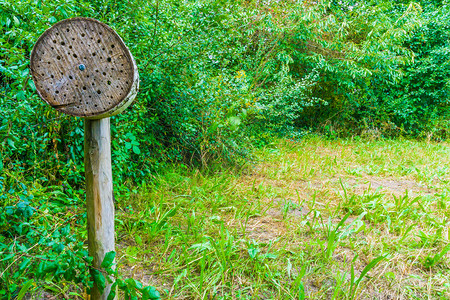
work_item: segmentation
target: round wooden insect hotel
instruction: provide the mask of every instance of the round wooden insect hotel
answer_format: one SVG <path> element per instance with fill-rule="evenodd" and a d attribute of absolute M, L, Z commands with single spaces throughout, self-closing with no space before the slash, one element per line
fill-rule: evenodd
<path fill-rule="evenodd" d="M 96 20 L 87 18 L 73 18 L 59 22 L 43 33 L 36 43 L 32 51 L 30 64 L 31 74 L 39 96 L 47 103 L 58 111 L 74 116 L 85 118 L 84 162 L 85 166 L 89 255 L 93 257 L 93 267 L 101 270 L 101 264 L 106 253 L 115 250 L 114 235 L 114 213 L 111 159 L 110 132 L 110 117 L 120 113 L 132 103 L 138 91 L 139 77 L 135 61 L 122 40 L 112 28 Z M 109 284 L 102 293 L 95 284 L 91 292 L 91 300 L 107 299 L 111 289 Z"/>

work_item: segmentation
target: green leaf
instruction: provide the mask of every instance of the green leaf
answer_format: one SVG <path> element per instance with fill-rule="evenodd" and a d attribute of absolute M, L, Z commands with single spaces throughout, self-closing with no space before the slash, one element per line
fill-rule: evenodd
<path fill-rule="evenodd" d="M 382 260 L 386 258 L 386 256 L 379 256 L 371 261 L 363 270 L 358 278 L 354 283 L 354 286 L 353 284 L 354 276 L 353 263 L 352 266 L 352 275 L 351 273 L 352 280 L 351 284 L 354 289 L 352 292 L 352 296 L 355 294 L 358 287 L 361 281 L 369 271 L 373 268 Z"/>
<path fill-rule="evenodd" d="M 111 287 L 110 293 L 109 294 L 107 298 L 107 300 L 114 300 L 116 295 L 117 285 L 118 287 L 118 282 L 114 282 Z"/>
<path fill-rule="evenodd" d="M 133 147 L 133 151 L 134 153 L 139 155 L 141 153 L 139 148 L 138 147 L 134 145 Z"/>
<path fill-rule="evenodd" d="M 15 16 L 13 16 L 13 18 L 15 26 L 19 26 L 20 24 L 20 23 L 19 19 Z"/>
<path fill-rule="evenodd" d="M 19 300 L 23 299 L 23 298 L 28 291 L 32 286 L 34 283 L 34 279 L 30 279 L 24 284 L 19 292 L 19 293 L 16 299 Z"/>
<path fill-rule="evenodd" d="M 19 271 L 23 271 L 28 265 L 30 261 L 30 259 L 28 258 L 24 258 L 24 259 L 20 265 L 19 267 Z"/>
<path fill-rule="evenodd" d="M 93 269 L 92 268 L 91 273 L 95 283 L 97 286 L 100 292 L 103 293 L 103 289 L 104 290 L 106 285 L 106 281 L 104 276 L 99 270 Z"/>
<path fill-rule="evenodd" d="M 116 255 L 115 251 L 111 251 L 107 253 L 106 254 L 101 264 L 101 267 L 106 269 L 107 268 L 111 267 L 114 261 L 115 255 Z"/>
<path fill-rule="evenodd" d="M 237 128 L 241 123 L 241 119 L 239 117 L 235 116 L 228 118 L 230 125 L 231 129 L 233 130 L 237 129 Z"/>
<path fill-rule="evenodd" d="M 249 256 L 253 259 L 255 259 L 260 250 L 259 248 L 255 247 L 250 247 L 248 250 Z"/>
<path fill-rule="evenodd" d="M 300 300 L 304 300 L 305 298 L 305 293 L 304 286 L 303 282 L 300 282 L 299 287 L 299 298 Z"/>
<path fill-rule="evenodd" d="M 134 289 L 141 290 L 143 289 L 142 283 L 138 281 L 133 278 L 127 278 L 126 281 L 127 285 L 130 290 Z"/>
<path fill-rule="evenodd" d="M 16 94 L 16 98 L 19 100 L 24 100 L 26 99 L 25 94 L 25 92 L 24 91 L 20 91 Z"/>
<path fill-rule="evenodd" d="M 148 299 L 155 300 L 160 299 L 160 293 L 155 289 L 156 288 L 152 286 L 148 286 L 144 288 L 142 292 L 142 299 Z"/>

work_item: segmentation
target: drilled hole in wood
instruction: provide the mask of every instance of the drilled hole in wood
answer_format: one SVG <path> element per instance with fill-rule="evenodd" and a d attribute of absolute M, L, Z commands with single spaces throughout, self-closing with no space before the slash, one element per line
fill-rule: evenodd
<path fill-rule="evenodd" d="M 109 56 L 107 59 L 107 62 L 111 62 L 112 60 Z"/>
<path fill-rule="evenodd" d="M 59 94 L 59 91 L 57 90 L 54 92 L 57 94 Z"/>
<path fill-rule="evenodd" d="M 69 45 L 69 49 L 72 49 L 72 47 L 73 46 Z"/>
<path fill-rule="evenodd" d="M 101 73 L 105 76 L 106 76 L 106 72 Z"/>
<path fill-rule="evenodd" d="M 53 79 L 54 77 L 53 73 L 50 77 Z"/>
<path fill-rule="evenodd" d="M 69 32 L 70 30 L 71 29 L 67 28 L 66 31 Z"/>
<path fill-rule="evenodd" d="M 85 33 L 82 33 L 81 36 L 84 37 L 85 37 Z"/>
<path fill-rule="evenodd" d="M 69 79 L 72 80 L 74 78 L 70 75 L 69 74 Z"/>
<path fill-rule="evenodd" d="M 115 47 L 114 43 L 112 46 L 111 44 L 111 48 L 114 48 Z"/>
<path fill-rule="evenodd" d="M 57 59 L 60 60 L 61 60 L 61 56 L 57 56 Z"/>
<path fill-rule="evenodd" d="M 96 56 L 96 55 L 95 51 L 93 54 L 92 52 L 92 56 Z"/>
<path fill-rule="evenodd" d="M 73 54 L 73 57 L 76 58 L 78 57 L 77 54 Z"/>
<path fill-rule="evenodd" d="M 107 81 L 107 84 L 110 85 L 111 85 L 111 81 Z"/>
<path fill-rule="evenodd" d="M 98 38 L 97 43 L 100 43 L 102 41 L 99 39 Z"/>
<path fill-rule="evenodd" d="M 83 86 L 83 90 L 86 90 L 87 89 L 86 86 Z"/>
<path fill-rule="evenodd" d="M 61 43 L 62 46 L 65 46 L 65 42 L 63 40 Z"/>
<path fill-rule="evenodd" d="M 53 40 L 53 43 L 56 43 L 56 40 Z"/>
<path fill-rule="evenodd" d="M 99 90 L 97 90 L 97 94 L 101 94 L 101 91 Z"/>
<path fill-rule="evenodd" d="M 64 94 L 63 97 L 65 98 L 67 95 L 68 94 Z"/>

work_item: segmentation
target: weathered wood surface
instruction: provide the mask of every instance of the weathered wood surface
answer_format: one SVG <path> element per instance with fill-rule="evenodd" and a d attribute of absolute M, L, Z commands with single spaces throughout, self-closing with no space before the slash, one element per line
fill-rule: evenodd
<path fill-rule="evenodd" d="M 31 74 L 38 93 L 43 100 L 56 109 L 70 115 L 92 119 L 98 119 L 113 116 L 123 111 L 134 99 L 138 90 L 139 78 L 136 64 L 130 52 L 119 36 L 108 26 L 96 20 L 87 18 L 73 18 L 59 22 L 43 33 L 36 43 L 32 51 L 30 64 Z"/>
<path fill-rule="evenodd" d="M 114 212 L 113 193 L 111 163 L 110 122 L 109 118 L 98 120 L 85 120 L 85 127 L 84 158 L 86 182 L 87 217 L 88 225 L 88 237 L 89 255 L 93 257 L 93 266 L 99 269 L 106 253 L 115 250 L 114 225 Z M 111 288 L 109 284 L 102 295 L 100 293 L 95 283 L 91 296 L 91 300 L 106 300 Z"/>

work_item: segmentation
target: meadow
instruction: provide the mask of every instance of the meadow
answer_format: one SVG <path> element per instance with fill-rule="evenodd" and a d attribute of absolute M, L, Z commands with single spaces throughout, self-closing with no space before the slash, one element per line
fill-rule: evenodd
<path fill-rule="evenodd" d="M 255 152 L 254 161 L 235 169 L 191 170 L 175 166 L 133 192 L 118 198 L 117 222 L 118 266 L 126 274 L 157 288 L 165 299 L 446 299 L 450 298 L 448 217 L 449 213 L 449 148 L 447 143 L 403 140 L 379 140 L 307 138 L 299 142 L 280 140 Z"/>

